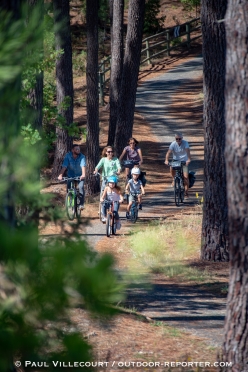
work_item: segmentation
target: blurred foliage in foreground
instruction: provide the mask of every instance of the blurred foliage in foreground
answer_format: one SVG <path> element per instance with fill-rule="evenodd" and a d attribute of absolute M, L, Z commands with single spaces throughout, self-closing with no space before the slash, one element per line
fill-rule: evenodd
<path fill-rule="evenodd" d="M 92 350 L 85 340 L 70 322 L 70 308 L 77 306 L 85 307 L 93 314 L 109 315 L 113 312 L 109 305 L 119 300 L 119 288 L 113 269 L 113 259 L 110 255 L 99 256 L 89 248 L 76 232 L 79 225 L 71 226 L 72 233 L 65 234 L 63 238 L 38 240 L 38 218 L 47 221 L 51 218 L 60 221 L 63 232 L 63 223 L 56 210 L 51 207 L 47 196 L 40 194 L 40 184 L 39 177 L 40 159 L 44 159 L 41 141 L 32 146 L 21 134 L 24 115 L 22 110 L 22 120 L 20 120 L 21 81 L 23 69 L 23 61 L 27 62 L 28 49 L 34 51 L 38 38 L 42 37 L 42 33 L 38 26 L 41 20 L 34 13 L 27 26 L 25 22 L 25 15 L 15 22 L 9 14 L 0 11 L 0 167 L 1 171 L 0 188 L 0 235 L 1 239 L 0 262 L 0 372 L 5 372 L 11 369 L 14 360 L 29 360 L 35 362 L 48 360 L 69 361 L 89 361 L 92 357 Z M 32 61 L 30 56 L 29 61 L 31 67 Z"/>

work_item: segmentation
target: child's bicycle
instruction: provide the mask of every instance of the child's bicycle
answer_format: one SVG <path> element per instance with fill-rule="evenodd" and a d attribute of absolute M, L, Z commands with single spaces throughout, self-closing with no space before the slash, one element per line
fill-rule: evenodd
<path fill-rule="evenodd" d="M 122 162 L 121 165 L 129 169 L 129 172 L 127 176 L 126 175 L 125 186 L 126 186 L 129 180 L 132 178 L 131 171 L 134 166 L 138 166 L 139 165 L 139 161 L 131 160 L 126 160 Z M 141 172 L 139 177 L 144 187 L 146 183 L 146 180 L 144 176 L 146 175 L 146 172 L 141 171 Z M 128 194 L 125 194 L 124 199 L 127 201 L 127 205 L 129 199 Z"/>
<path fill-rule="evenodd" d="M 107 209 L 106 226 L 106 236 L 109 237 L 110 237 L 111 234 L 114 235 L 116 234 L 116 211 L 114 211 L 114 203 L 119 203 L 112 201 L 112 202 L 105 200 L 105 201 L 101 203 L 101 205 L 105 203 L 109 205 L 109 208 Z"/>
<path fill-rule="evenodd" d="M 169 167 L 170 165 L 174 171 L 175 169 L 176 173 L 174 179 L 174 194 L 175 202 L 176 206 L 179 206 L 181 200 L 182 204 L 184 200 L 185 190 L 184 180 L 183 171 L 183 167 L 186 163 L 187 162 L 175 161 L 171 161 L 173 162 L 169 163 Z"/>
<path fill-rule="evenodd" d="M 66 212 L 69 220 L 73 220 L 75 217 L 79 218 L 81 214 L 80 203 L 79 195 L 79 191 L 77 187 L 77 182 L 81 181 L 80 180 L 80 177 L 72 177 L 74 178 L 63 177 L 62 180 L 63 182 L 70 181 L 70 186 L 68 189 L 66 196 L 65 202 Z"/>
<path fill-rule="evenodd" d="M 141 193 L 129 193 L 133 196 L 134 200 L 132 201 L 132 205 L 130 211 L 130 220 L 133 224 L 134 223 L 137 221 L 138 215 L 138 195 Z"/>
<path fill-rule="evenodd" d="M 104 176 L 103 178 L 102 176 L 102 181 L 100 194 L 100 198 L 101 198 L 103 191 L 103 185 L 106 186 L 107 182 L 107 180 L 109 176 Z M 98 213 L 99 219 L 101 222 L 102 218 L 102 204 L 103 203 L 99 202 L 99 206 Z M 98 172 L 94 174 L 95 177 L 99 177 L 100 179 L 101 174 Z M 116 175 L 116 173 L 113 174 Z"/>

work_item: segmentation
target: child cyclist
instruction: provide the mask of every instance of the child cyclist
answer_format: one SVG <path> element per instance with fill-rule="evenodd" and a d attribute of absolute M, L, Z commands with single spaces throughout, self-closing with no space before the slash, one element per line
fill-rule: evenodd
<path fill-rule="evenodd" d="M 135 194 L 135 193 L 138 194 L 138 199 L 139 209 L 142 209 L 142 198 L 140 193 L 140 189 L 143 196 L 145 193 L 144 188 L 141 181 L 138 178 L 140 174 L 140 170 L 138 167 L 134 167 L 131 171 L 132 178 L 129 180 L 126 186 L 126 192 L 130 192 L 129 197 L 129 203 L 127 207 L 126 218 L 129 219 L 130 217 L 129 213 L 132 205 L 132 203 L 134 200 L 132 193 Z"/>
<path fill-rule="evenodd" d="M 120 223 L 118 211 L 119 207 L 119 203 L 123 203 L 123 198 L 120 191 L 120 187 L 118 186 L 117 185 L 118 180 L 116 176 L 109 176 L 107 180 L 107 185 L 104 190 L 100 200 L 101 202 L 108 201 L 102 204 L 102 213 L 103 217 L 102 218 L 102 222 L 105 223 L 106 221 L 106 212 L 109 207 L 111 202 L 114 202 L 114 210 L 116 213 L 116 229 L 120 230 L 121 226 L 121 223 Z"/>

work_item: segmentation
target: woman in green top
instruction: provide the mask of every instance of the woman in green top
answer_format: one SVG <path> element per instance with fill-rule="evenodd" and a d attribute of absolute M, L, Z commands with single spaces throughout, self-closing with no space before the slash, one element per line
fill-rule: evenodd
<path fill-rule="evenodd" d="M 102 167 L 102 179 L 101 194 L 104 189 L 108 177 L 114 175 L 119 175 L 121 171 L 121 166 L 119 161 L 117 157 L 114 157 L 114 152 L 113 147 L 109 146 L 108 146 L 103 149 L 102 153 L 102 157 L 101 159 L 95 168 L 94 174 L 96 174 Z"/>

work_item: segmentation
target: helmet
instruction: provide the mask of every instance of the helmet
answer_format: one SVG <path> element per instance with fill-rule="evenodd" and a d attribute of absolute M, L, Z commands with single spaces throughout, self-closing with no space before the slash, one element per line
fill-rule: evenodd
<path fill-rule="evenodd" d="M 132 174 L 140 175 L 140 173 L 141 173 L 139 168 L 135 167 L 136 168 L 132 168 L 131 173 Z"/>
<path fill-rule="evenodd" d="M 118 180 L 119 179 L 115 176 L 110 176 L 109 178 L 108 176 L 107 182 L 109 182 L 117 184 Z"/>

